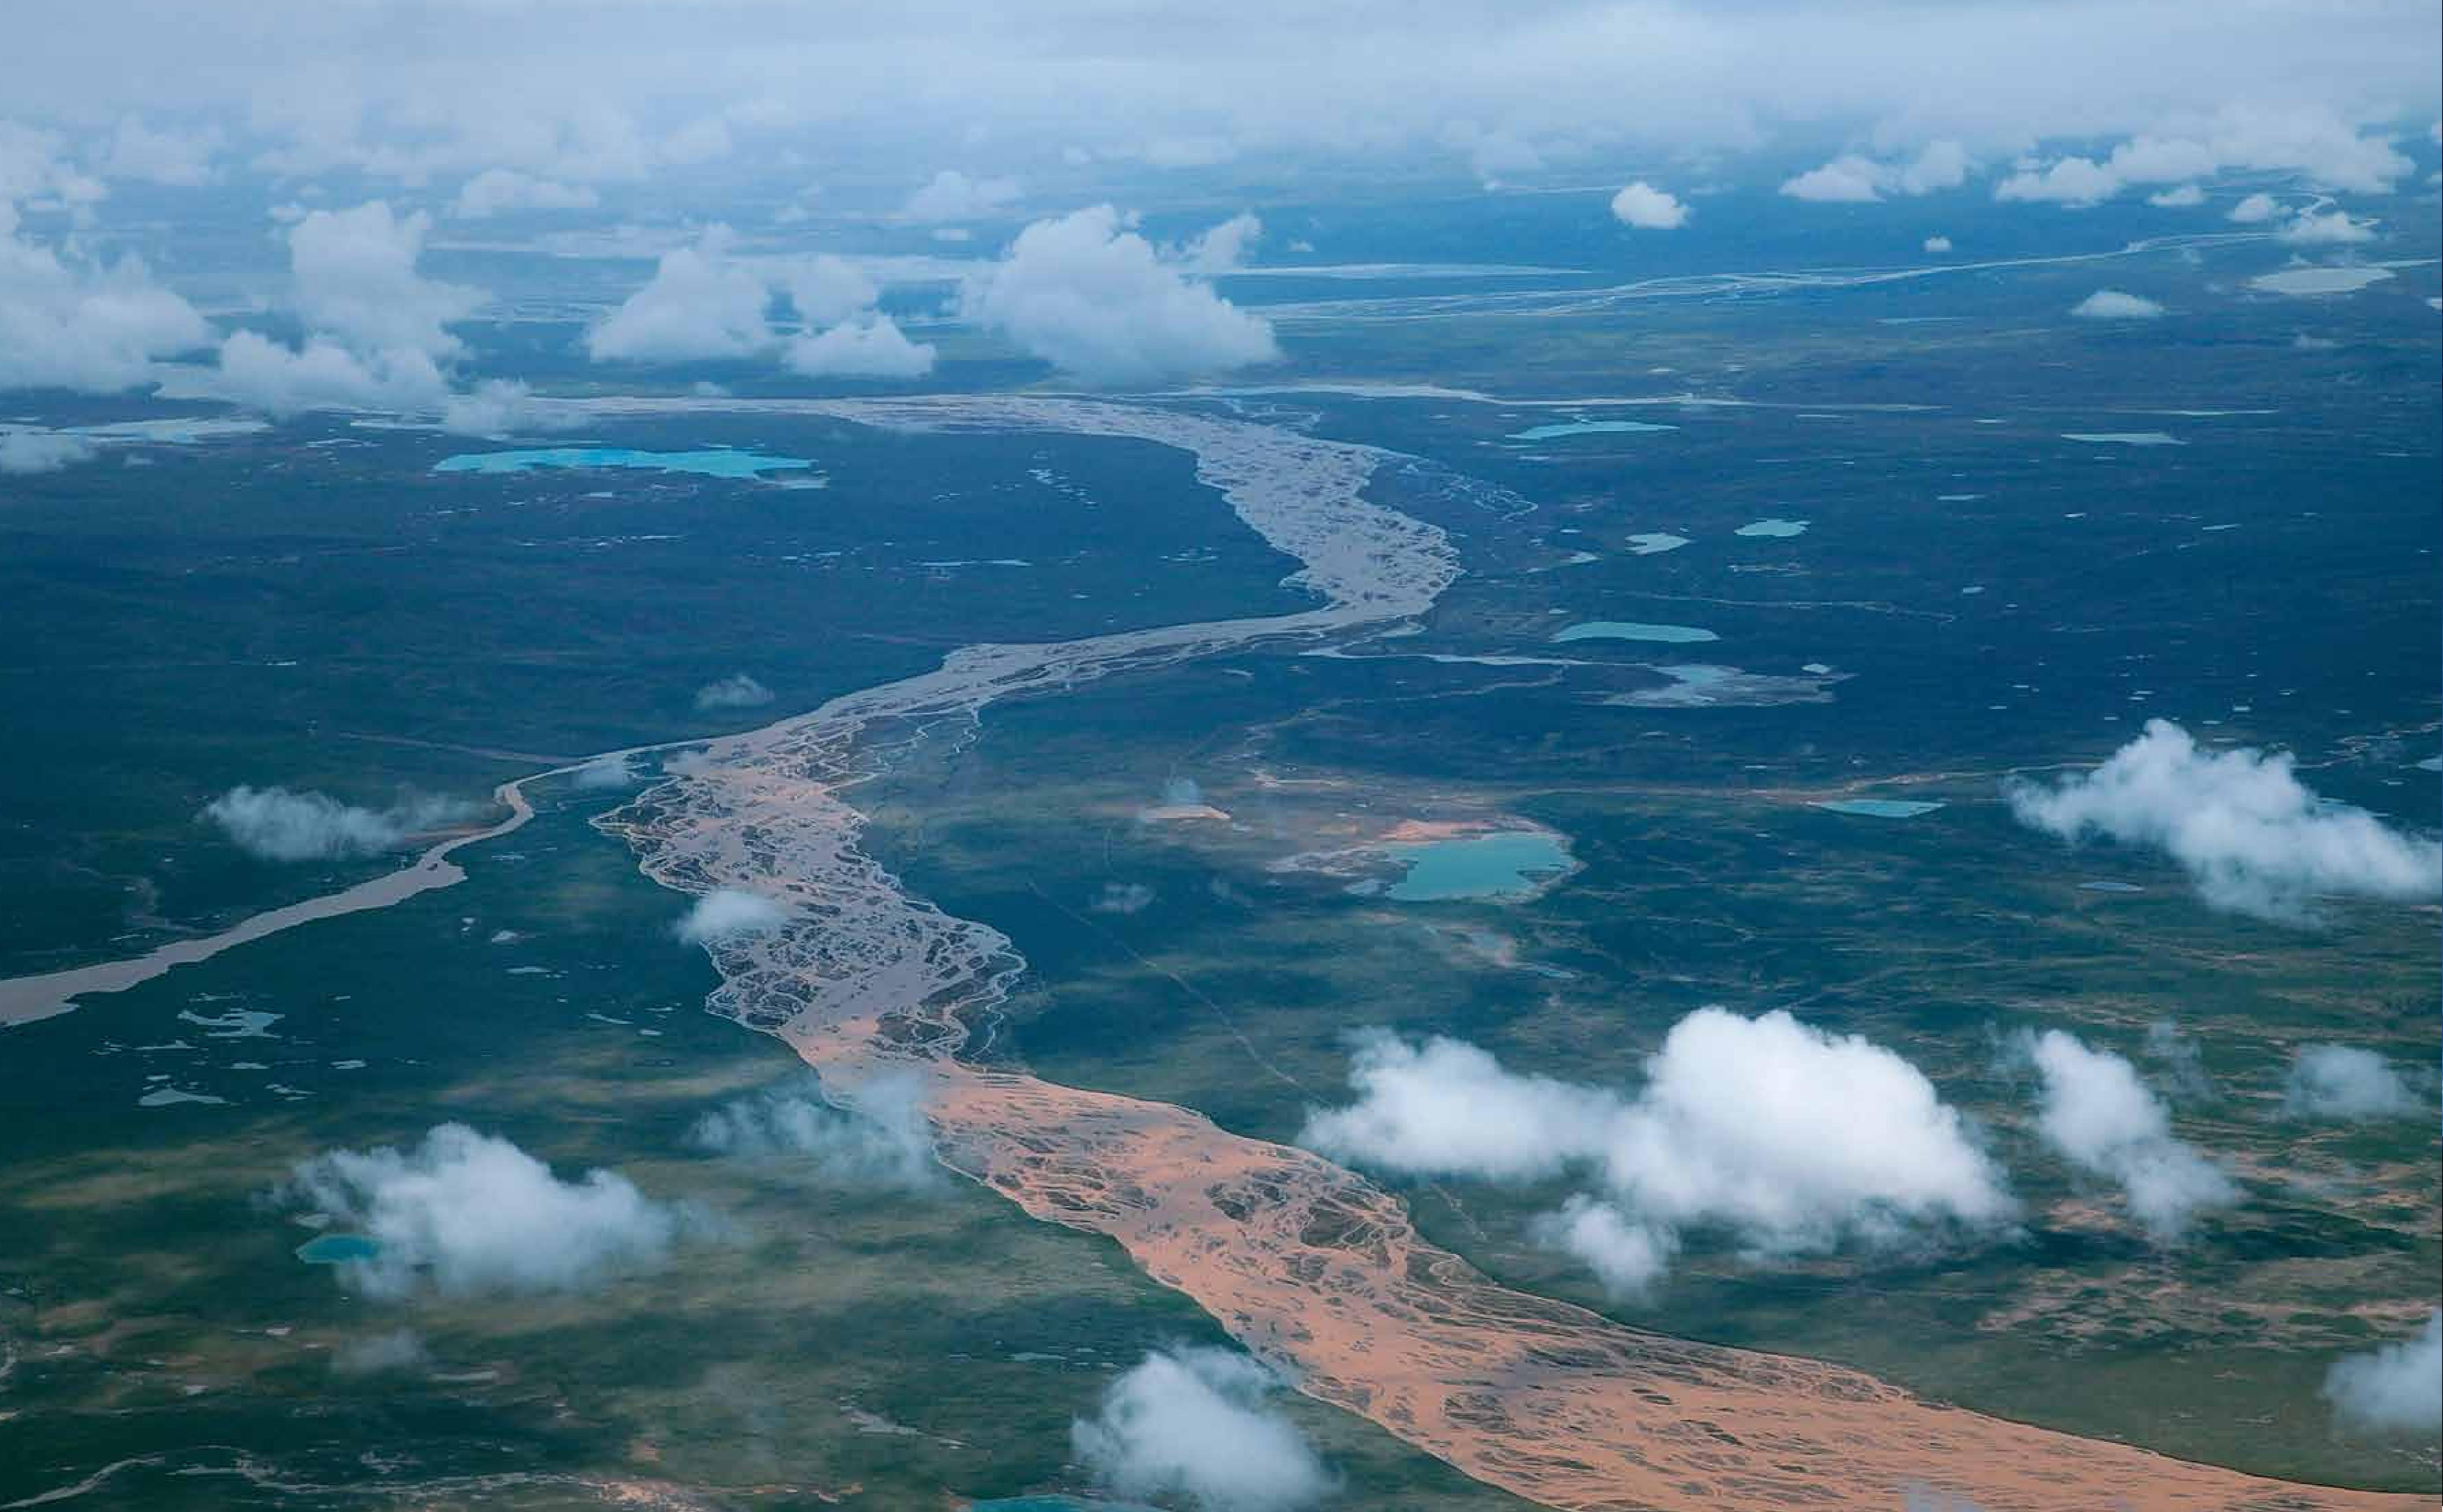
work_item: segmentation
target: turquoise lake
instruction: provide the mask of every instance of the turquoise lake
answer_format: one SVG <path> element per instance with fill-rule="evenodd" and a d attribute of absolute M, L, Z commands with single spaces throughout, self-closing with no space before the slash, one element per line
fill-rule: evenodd
<path fill-rule="evenodd" d="M 1560 837 L 1543 831 L 1513 830 L 1397 847 L 1396 854 L 1408 862 L 1405 875 L 1381 894 L 1397 901 L 1428 901 L 1531 896 L 1543 883 L 1570 867 L 1570 857 Z"/>
<path fill-rule="evenodd" d="M 571 447 L 508 451 L 453 455 L 434 465 L 435 472 L 513 473 L 536 470 L 633 469 L 726 478 L 759 478 L 763 472 L 811 467 L 810 461 L 727 449 L 662 452 L 615 448 Z"/>
<path fill-rule="evenodd" d="M 299 1245 L 294 1252 L 299 1259 L 312 1264 L 338 1264 L 373 1259 L 380 1253 L 378 1242 L 365 1236 L 351 1234 L 324 1234 Z"/>
<path fill-rule="evenodd" d="M 1552 637 L 1555 643 L 1594 639 L 1615 639 L 1672 643 L 1710 642 L 1719 639 L 1716 633 L 1702 628 L 1665 624 L 1610 621 L 1588 621 L 1568 627 Z"/>
<path fill-rule="evenodd" d="M 1510 439 L 1527 441 L 1544 440 L 1590 433 L 1628 433 L 1667 432 L 1677 430 L 1676 426 L 1624 420 L 1582 420 L 1540 425 L 1511 434 Z"/>
<path fill-rule="evenodd" d="M 1941 802 L 1864 799 L 1815 802 L 1811 806 L 1841 814 L 1885 819 L 1909 819 L 1932 812 L 1945 806 Z"/>

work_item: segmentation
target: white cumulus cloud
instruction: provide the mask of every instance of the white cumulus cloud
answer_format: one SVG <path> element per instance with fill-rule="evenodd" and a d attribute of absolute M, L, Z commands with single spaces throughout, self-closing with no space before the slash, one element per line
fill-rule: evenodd
<path fill-rule="evenodd" d="M 2376 221 L 2356 219 L 2344 212 L 2336 209 L 2321 212 L 2302 212 L 2281 227 L 2276 233 L 2277 239 L 2287 243 L 2305 245 L 2355 245 L 2374 240 Z"/>
<path fill-rule="evenodd" d="M 581 764 L 572 775 L 573 784 L 579 789 L 599 790 L 622 788 L 632 785 L 639 780 L 640 774 L 634 758 L 622 753 L 608 753 Z"/>
<path fill-rule="evenodd" d="M 2322 1120 L 2363 1121 L 2417 1116 L 2427 1111 L 2427 1101 L 2413 1091 L 2406 1079 L 2379 1054 L 2362 1048 L 2334 1044 L 2304 1045 L 2297 1053 L 2285 1086 L 2284 1110 L 2297 1116 Z"/>
<path fill-rule="evenodd" d="M 924 1110 L 922 1082 L 911 1075 L 879 1077 L 839 1098 L 846 1106 L 833 1107 L 812 1079 L 731 1101 L 703 1115 L 689 1132 L 689 1142 L 707 1152 L 751 1159 L 803 1157 L 823 1179 L 842 1186 L 923 1190 L 942 1186 L 945 1180 L 934 1157 L 931 1130 Z"/>
<path fill-rule="evenodd" d="M 312 211 L 288 230 L 295 307 L 311 330 L 330 334 L 357 351 L 408 350 L 440 359 L 457 352 L 460 343 L 445 327 L 472 314 L 486 299 L 481 290 L 427 279 L 416 268 L 432 221 L 425 212 L 398 215 L 386 201 L 374 200 L 344 211 Z"/>
<path fill-rule="evenodd" d="M 432 410 L 449 401 L 449 381 L 429 354 L 411 348 L 395 348 L 362 355 L 328 339 L 310 338 L 302 348 L 290 348 L 252 331 L 240 330 L 227 338 L 220 348 L 217 368 L 202 379 L 184 377 L 165 386 L 164 393 L 218 397 L 278 416 L 326 409 L 410 412 Z"/>
<path fill-rule="evenodd" d="M 1130 1498 L 1183 1497 L 1203 1512 L 1296 1512 L 1322 1500 L 1334 1488 L 1333 1477 L 1296 1426 L 1267 1403 L 1280 1383 L 1260 1363 L 1241 1355 L 1213 1348 L 1152 1352 L 1107 1389 L 1096 1417 L 1073 1424 L 1073 1451 L 1103 1485 Z"/>
<path fill-rule="evenodd" d="M 783 360 L 792 371 L 807 376 L 907 378 L 922 377 L 931 372 L 937 352 L 932 344 L 911 341 L 889 316 L 872 312 L 842 321 L 820 332 L 790 341 Z"/>
<path fill-rule="evenodd" d="M 2249 194 L 2236 203 L 2227 215 L 2228 220 L 2240 224 L 2258 224 L 2274 218 L 2282 212 L 2282 205 L 2273 195 L 2261 192 Z"/>
<path fill-rule="evenodd" d="M 551 431 L 571 429 L 583 423 L 582 417 L 539 401 L 525 383 L 517 380 L 485 379 L 468 390 L 446 396 L 441 402 L 441 429 L 453 433 L 493 436 L 519 431 Z"/>
<path fill-rule="evenodd" d="M 599 194 L 589 186 L 569 184 L 504 168 L 490 168 L 473 176 L 463 185 L 450 209 L 461 219 L 481 219 L 506 212 L 571 211 L 596 208 L 599 203 Z"/>
<path fill-rule="evenodd" d="M 1751 1019 L 1708 1006 L 1675 1023 L 1635 1094 L 1510 1072 L 1481 1049 L 1443 1038 L 1414 1045 L 1379 1030 L 1360 1038 L 1350 1074 L 1356 1103 L 1311 1113 L 1299 1142 L 1351 1164 L 1416 1175 L 1462 1175 L 1517 1182 L 1582 1171 L 1601 1189 L 1540 1226 L 1544 1240 L 1569 1249 L 1631 1292 L 1659 1273 L 1689 1226 L 1719 1226 L 1755 1255 L 1826 1250 L 1845 1243 L 1889 1244 L 1928 1228 L 1993 1226 L 2010 1221 L 2016 1208 L 1976 1132 L 1909 1061 L 1862 1038 L 1820 1031 L 1778 1010 Z"/>
<path fill-rule="evenodd" d="M 185 299 L 156 283 L 144 264 L 131 255 L 108 264 L 16 234 L 14 214 L 4 196 L 0 198 L 0 390 L 53 386 L 89 392 L 113 392 L 144 382 L 156 360 L 204 345 L 211 334 L 202 317 Z"/>
<path fill-rule="evenodd" d="M 2422 1332 L 2413 1337 L 2340 1360 L 2330 1369 L 2322 1391 L 2342 1424 L 2360 1430 L 2431 1438 L 2443 1431 L 2443 1308 L 2431 1312 Z"/>
<path fill-rule="evenodd" d="M 1778 192 L 1785 196 L 1810 202 L 1847 203 L 1876 202 L 1892 194 L 1918 196 L 1961 185 L 1976 165 L 1959 142 L 1942 138 L 1927 144 L 1915 157 L 1902 161 L 1883 161 L 1850 153 L 1783 182 Z"/>
<path fill-rule="evenodd" d="M 2157 302 L 2118 290 L 2103 288 L 2095 291 L 2071 308 L 2070 314 L 2077 318 L 2094 320 L 2150 320 L 2161 317 L 2165 308 Z"/>
<path fill-rule="evenodd" d="M 2042 170 L 2024 170 L 1995 186 L 1996 200 L 2048 202 L 2074 208 L 2089 207 L 2119 194 L 2125 181 L 2111 169 L 2084 157 L 2063 157 Z"/>
<path fill-rule="evenodd" d="M 342 1275 L 371 1295 L 395 1299 L 411 1295 L 427 1283 L 449 1297 L 493 1292 L 526 1293 L 578 1289 L 615 1273 L 657 1264 L 695 1221 L 681 1208 L 650 1200 L 623 1176 L 598 1169 L 566 1181 L 510 1141 L 455 1123 L 435 1126 L 415 1148 L 330 1152 L 298 1164 L 285 1191 L 293 1199 L 311 1203 L 377 1245 L 374 1255 L 340 1265 Z"/>
<path fill-rule="evenodd" d="M 767 316 L 773 294 L 762 273 L 730 255 L 736 235 L 726 226 L 716 225 L 704 230 L 695 245 L 664 252 L 651 280 L 587 334 L 587 350 L 595 360 L 694 360 L 743 358 L 762 352 L 776 341 Z"/>
<path fill-rule="evenodd" d="M 943 170 L 910 195 L 901 212 L 909 219 L 921 222 L 941 222 L 977 218 L 1018 200 L 1022 189 L 1017 180 L 1007 177 L 976 179 L 955 170 Z"/>
<path fill-rule="evenodd" d="M 698 944 L 715 943 L 741 935 L 765 933 L 781 927 L 789 915 L 780 904 L 760 894 L 739 889 L 718 888 L 697 898 L 686 915 L 674 926 L 674 931 L 682 941 Z"/>
<path fill-rule="evenodd" d="M 1995 187 L 1996 199 L 2060 203 L 2074 209 L 2098 204 L 2138 185 L 2184 183 L 2230 170 L 2293 173 L 2323 188 L 2363 194 L 2386 193 L 2415 166 L 2381 135 L 2365 133 L 2328 108 L 2275 109 L 2232 103 L 2174 129 L 2133 136 L 2102 159 L 2065 155 L 2047 163 L 2027 165 Z"/>
<path fill-rule="evenodd" d="M 452 396 L 444 366 L 463 346 L 447 327 L 472 315 L 487 297 L 479 289 L 430 280 L 416 270 L 432 218 L 422 212 L 400 215 L 384 200 L 373 200 L 345 211 L 308 211 L 285 233 L 291 263 L 290 304 L 307 329 L 303 344 L 294 349 L 248 330 L 235 331 L 221 343 L 215 369 L 167 374 L 163 393 L 221 398 L 280 415 L 320 409 L 353 409 L 426 414 L 441 411 Z"/>
<path fill-rule="evenodd" d="M 788 268 L 782 280 L 791 303 L 804 325 L 810 330 L 841 322 L 873 305 L 879 293 L 872 280 L 855 265 L 833 254 L 818 254 Z"/>
<path fill-rule="evenodd" d="M 2339 894 L 2411 900 L 2443 895 L 2443 850 L 2434 840 L 2396 831 L 2363 810 L 2321 800 L 2297 780 L 2291 754 L 2244 748 L 2217 753 L 2202 752 L 2185 729 L 2165 720 L 2150 720 L 2141 734 L 2095 769 L 2049 786 L 2019 780 L 2005 788 L 2011 805 L 2021 821 L 2074 842 L 2095 837 L 2165 851 L 2184 867 L 2210 906 L 2275 920 L 2306 920 L 2318 895 Z"/>
<path fill-rule="evenodd" d="M 140 117 L 130 113 L 119 120 L 99 170 L 105 178 L 130 179 L 189 188 L 210 182 L 213 175 L 212 159 L 222 140 L 217 127 L 208 125 L 192 132 L 152 127 Z"/>
<path fill-rule="evenodd" d="M 1208 229 L 1189 240 L 1175 258 L 1192 272 L 1208 276 L 1230 271 L 1243 265 L 1249 249 L 1262 237 L 1262 225 L 1258 217 L 1249 212 L 1241 212 Z"/>
<path fill-rule="evenodd" d="M 1644 230 L 1676 230 L 1684 226 L 1692 213 L 1688 207 L 1670 193 L 1656 188 L 1643 179 L 1625 186 L 1612 198 L 1609 208 L 1614 218 L 1629 228 Z"/>
<path fill-rule="evenodd" d="M 1539 1216 L 1531 1226 L 1532 1236 L 1540 1244 L 1571 1256 L 1587 1265 L 1608 1293 L 1621 1299 L 1643 1299 L 1666 1273 L 1681 1245 L 1678 1231 L 1669 1225 L 1637 1221 L 1611 1203 L 1585 1194 L 1574 1194 L 1556 1211 Z"/>
<path fill-rule="evenodd" d="M 775 696 L 770 689 L 754 677 L 744 673 L 736 673 L 699 687 L 694 696 L 695 709 L 704 710 L 753 708 L 771 703 Z"/>
<path fill-rule="evenodd" d="M 2206 195 L 2196 183 L 2186 183 L 2149 195 L 2147 203 L 2158 208 L 2194 208 L 2204 204 Z"/>
<path fill-rule="evenodd" d="M 56 471 L 92 457 L 98 450 L 89 439 L 73 433 L 43 431 L 10 431 L 0 433 L 0 475 L 28 475 Z"/>
<path fill-rule="evenodd" d="M 239 785 L 215 798 L 197 817 L 219 827 L 238 847 L 263 859 L 287 862 L 368 856 L 399 847 L 417 835 L 464 821 L 475 813 L 471 805 L 445 798 L 413 797 L 381 810 L 344 803 L 322 793 Z"/>
<path fill-rule="evenodd" d="M 1140 383 L 1274 360 L 1279 356 L 1269 323 L 1232 304 L 1179 265 L 1166 260 L 1111 206 L 1102 205 L 1027 226 L 1001 260 L 970 276 L 962 286 L 959 310 L 969 321 L 1004 333 L 1026 351 L 1087 380 L 1102 383 Z"/>
<path fill-rule="evenodd" d="M 2131 1213 L 2158 1242 L 2172 1243 L 2181 1237 L 2199 1211 L 2236 1204 L 2240 1192 L 2221 1168 L 2171 1133 L 2167 1108 L 2123 1056 L 2093 1049 L 2064 1030 L 2050 1030 L 2024 1041 L 2022 1047 L 2043 1079 L 2039 1133 L 2049 1146 L 2081 1170 L 2120 1185 Z"/>

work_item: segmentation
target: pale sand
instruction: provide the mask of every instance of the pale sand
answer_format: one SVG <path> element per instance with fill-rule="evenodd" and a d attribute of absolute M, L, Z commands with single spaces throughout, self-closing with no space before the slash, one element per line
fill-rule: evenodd
<path fill-rule="evenodd" d="M 1276 450 L 1247 441 L 1253 428 L 1064 400 L 981 400 L 825 410 L 908 426 L 985 423 L 1143 435 L 1185 448 L 1249 525 L 1285 549 L 1328 547 L 1298 579 L 1330 589 L 1332 608 L 1266 619 L 1140 632 L 1048 646 L 969 648 L 933 673 L 839 699 L 810 715 L 709 747 L 706 760 L 602 822 L 634 845 L 646 874 L 685 892 L 745 884 L 789 899 L 799 925 L 713 948 L 724 981 L 714 1009 L 784 1038 L 840 1097 L 880 1073 L 922 1075 L 943 1159 L 1043 1219 L 1111 1237 L 1156 1281 L 1184 1292 L 1309 1394 L 1358 1413 L 1475 1477 L 1552 1507 L 1692 1512 L 1782 1512 L 1796 1507 L 1894 1510 L 1913 1484 L 1971 1498 L 1987 1512 L 2294 1512 L 2432 1506 L 2431 1500 L 2295 1486 L 1944 1408 L 1843 1367 L 1673 1340 L 1552 1300 L 1505 1290 L 1418 1238 L 1399 1200 L 1312 1153 L 1232 1135 L 1194 1112 L 979 1068 L 958 1059 L 974 1025 L 988 1022 L 1024 965 L 1008 938 L 911 895 L 858 844 L 864 818 L 843 797 L 934 725 L 970 721 L 1001 695 L 1041 691 L 1260 639 L 1311 636 L 1428 606 L 1454 571 L 1442 533 L 1359 502 L 1371 454 L 1290 435 Z M 1333 538 L 1343 525 L 1365 534 L 1363 550 Z"/>
<path fill-rule="evenodd" d="M 510 809 L 507 819 L 487 828 L 456 835 L 436 843 L 405 867 L 341 891 L 253 915 L 222 932 L 203 938 L 174 941 L 137 958 L 90 965 L 45 974 L 0 980 L 0 1027 L 29 1023 L 72 1010 L 78 997 L 121 991 L 159 976 L 176 967 L 210 959 L 225 950 L 316 920 L 391 906 L 421 893 L 456 884 L 466 873 L 448 857 L 460 848 L 514 832 L 533 816 L 522 791 L 523 779 L 495 788 L 495 801 Z"/>
<path fill-rule="evenodd" d="M 1424 613 L 1459 571 L 1442 533 L 1359 497 L 1380 453 L 1258 427 L 1085 401 L 1016 397 L 899 401 L 614 400 L 570 406 L 612 415 L 711 408 L 818 414 L 910 428 L 1046 429 L 1137 437 L 1184 448 L 1248 526 L 1307 565 L 1289 581 L 1323 594 L 1329 607 L 1263 618 L 1148 630 L 1056 644 L 971 646 L 935 672 L 836 699 L 815 712 L 707 745 L 705 757 L 598 822 L 631 842 L 647 876 L 685 893 L 748 885 L 795 905 L 788 929 L 709 947 L 724 980 L 712 1008 L 785 1039 L 840 1097 L 886 1071 L 922 1075 L 943 1159 L 1041 1218 L 1114 1238 L 1153 1279 L 1196 1300 L 1236 1337 L 1313 1396 L 1358 1413 L 1480 1480 L 1552 1507 L 1657 1512 L 1782 1512 L 1798 1507 L 1892 1512 L 1911 1484 L 1970 1497 L 1986 1512 L 2291 1512 L 2432 1508 L 2433 1500 L 2289 1485 L 1944 1408 L 1838 1366 L 1671 1340 L 1556 1301 L 1502 1289 L 1417 1237 L 1399 1200 L 1310 1152 L 1231 1135 L 1194 1112 L 977 1068 L 958 1059 L 974 1024 L 987 1021 L 1025 966 L 1008 939 L 912 895 L 858 844 L 864 818 L 841 797 L 945 723 L 963 730 L 991 703 L 1267 640 L 1315 636 Z M 374 887 L 395 887 L 478 836 L 465 836 Z M 303 907 L 325 917 L 356 891 Z"/>

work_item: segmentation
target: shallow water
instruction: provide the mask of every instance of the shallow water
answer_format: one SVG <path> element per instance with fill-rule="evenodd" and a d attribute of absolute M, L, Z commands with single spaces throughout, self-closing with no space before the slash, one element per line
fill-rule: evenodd
<path fill-rule="evenodd" d="M 379 1243 L 366 1236 L 341 1233 L 321 1235 L 296 1247 L 294 1252 L 298 1259 L 311 1264 L 333 1265 L 374 1259 L 381 1252 Z"/>
<path fill-rule="evenodd" d="M 1560 837 L 1541 830 L 1510 830 L 1398 847 L 1397 854 L 1408 862 L 1406 874 L 1381 894 L 1397 902 L 1519 897 L 1531 895 L 1554 875 L 1568 869 L 1570 859 Z"/>
<path fill-rule="evenodd" d="M 568 447 L 457 454 L 440 461 L 432 470 L 437 472 L 468 471 L 491 474 L 511 473 L 536 470 L 632 469 L 727 478 L 758 478 L 766 471 L 809 468 L 810 461 L 726 449 L 669 452 L 658 452 L 618 448 Z"/>
<path fill-rule="evenodd" d="M 1941 802 L 1864 799 L 1817 801 L 1810 805 L 1839 814 L 1885 819 L 1909 819 L 1945 807 Z"/>
<path fill-rule="evenodd" d="M 1805 533 L 1809 525 L 1809 521 L 1785 519 L 1776 517 L 1756 521 L 1737 528 L 1735 533 L 1738 536 L 1752 538 L 1780 538 L 1794 537 Z"/>
<path fill-rule="evenodd" d="M 2348 267 L 2301 267 L 2286 268 L 2251 279 L 2250 286 L 2272 292 L 2301 296 L 2325 295 L 2352 292 L 2396 276 L 2388 268 L 2352 266 Z"/>
<path fill-rule="evenodd" d="M 1511 434 L 1510 440 L 1537 441 L 1589 433 L 1625 433 L 1666 432 L 1677 430 L 1675 426 L 1626 420 L 1582 420 L 1543 424 Z"/>
<path fill-rule="evenodd" d="M 1677 549 L 1690 544 L 1689 538 L 1667 533 L 1657 532 L 1632 535 L 1627 538 L 1633 555 L 1643 556 L 1662 553 Z"/>
<path fill-rule="evenodd" d="M 1716 633 L 1702 628 L 1665 624 L 1613 621 L 1588 621 L 1570 626 L 1551 637 L 1555 643 L 1593 639 L 1614 639 L 1671 643 L 1711 642 L 1719 638 Z"/>

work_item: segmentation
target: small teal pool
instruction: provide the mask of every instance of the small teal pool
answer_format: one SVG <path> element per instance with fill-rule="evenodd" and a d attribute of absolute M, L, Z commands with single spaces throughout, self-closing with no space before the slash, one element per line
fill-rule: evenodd
<path fill-rule="evenodd" d="M 310 1264 L 333 1265 L 374 1259 L 381 1252 L 378 1242 L 369 1237 L 353 1234 L 323 1234 L 297 1246 L 294 1252 L 299 1259 Z"/>
<path fill-rule="evenodd" d="M 1715 632 L 1701 628 L 1678 625 L 1610 621 L 1589 621 L 1570 626 L 1552 637 L 1556 643 L 1595 639 L 1614 639 L 1671 643 L 1711 642 L 1719 638 Z"/>
<path fill-rule="evenodd" d="M 1395 855 L 1407 862 L 1405 874 L 1381 894 L 1396 901 L 1431 901 L 1530 897 L 1571 864 L 1563 838 L 1541 830 L 1508 830 L 1396 847 Z"/>
<path fill-rule="evenodd" d="M 1676 430 L 1675 426 L 1626 420 L 1580 420 L 1541 425 L 1512 434 L 1510 440 L 1534 441 L 1594 433 L 1633 433 L 1668 432 Z"/>
<path fill-rule="evenodd" d="M 726 449 L 661 452 L 615 448 L 567 447 L 458 454 L 442 460 L 432 469 L 437 472 L 513 473 L 538 470 L 632 469 L 725 478 L 757 478 L 766 471 L 809 468 L 808 460 Z"/>
<path fill-rule="evenodd" d="M 1841 814 L 1885 819 L 1910 819 L 1945 807 L 1941 802 L 1864 799 L 1815 802 L 1811 806 Z"/>

